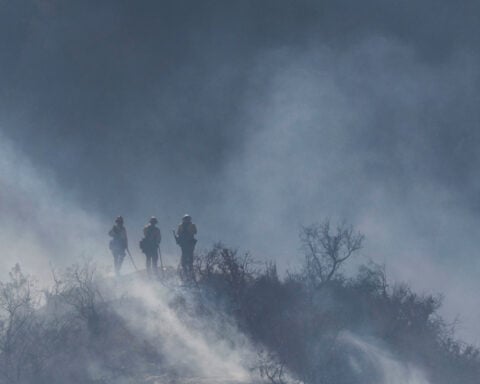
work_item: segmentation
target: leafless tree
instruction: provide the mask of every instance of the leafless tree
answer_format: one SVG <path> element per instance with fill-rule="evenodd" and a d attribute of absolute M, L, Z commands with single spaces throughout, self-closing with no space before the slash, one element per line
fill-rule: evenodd
<path fill-rule="evenodd" d="M 39 369 L 43 355 L 40 351 L 41 347 L 39 343 L 42 326 L 40 319 L 36 316 L 35 311 L 39 304 L 41 294 L 35 289 L 33 280 L 23 274 L 18 263 L 10 273 L 10 279 L 7 283 L 0 282 L 0 382 L 19 383 L 30 373 Z"/>
<path fill-rule="evenodd" d="M 288 372 L 284 362 L 280 361 L 278 357 L 275 354 L 262 350 L 258 352 L 257 362 L 253 369 L 258 371 L 262 379 L 266 379 L 272 384 L 303 384 L 303 382 L 293 378 L 291 376 Z"/>
<path fill-rule="evenodd" d="M 357 287 L 360 289 L 367 290 L 371 292 L 380 295 L 385 298 L 387 297 L 389 284 L 388 285 L 386 268 L 385 264 L 378 264 L 371 261 L 366 265 L 360 266 L 356 280 Z"/>
<path fill-rule="evenodd" d="M 214 247 L 205 254 L 199 255 L 195 258 L 195 272 L 202 278 L 208 278 L 215 274 L 220 274 L 226 277 L 232 285 L 237 285 L 243 283 L 249 275 L 254 273 L 252 267 L 254 263 L 250 254 L 249 253 L 239 256 L 236 250 L 225 247 L 222 243 L 216 243 Z"/>
<path fill-rule="evenodd" d="M 66 304 L 74 308 L 79 317 L 85 320 L 89 331 L 93 334 L 97 334 L 100 330 L 100 318 L 99 314 L 100 308 L 105 309 L 106 303 L 100 291 L 97 280 L 96 265 L 86 260 L 83 265 L 75 265 L 69 268 L 59 277 L 53 274 L 55 284 L 54 288 L 56 295 L 62 299 Z"/>
<path fill-rule="evenodd" d="M 364 236 L 359 233 L 354 231 L 353 227 L 342 223 L 338 225 L 332 230 L 329 219 L 320 224 L 313 224 L 302 228 L 300 236 L 306 258 L 305 273 L 307 278 L 316 286 L 322 283 L 330 281 L 335 275 L 343 263 L 362 247 Z"/>

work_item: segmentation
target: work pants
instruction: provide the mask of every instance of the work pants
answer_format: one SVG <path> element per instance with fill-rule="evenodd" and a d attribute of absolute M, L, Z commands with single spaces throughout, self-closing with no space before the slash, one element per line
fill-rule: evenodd
<path fill-rule="evenodd" d="M 147 274 L 149 274 L 150 275 L 153 271 L 153 274 L 158 275 L 158 258 L 159 258 L 157 250 L 146 253 L 146 266 Z"/>
<path fill-rule="evenodd" d="M 114 261 L 114 266 L 116 275 L 119 275 L 122 264 L 125 257 L 125 252 L 118 251 L 113 253 Z"/>
<path fill-rule="evenodd" d="M 181 263 L 183 271 L 188 275 L 186 276 L 192 277 L 193 271 L 193 257 L 195 244 L 188 244 L 181 246 L 182 253 L 181 258 Z"/>

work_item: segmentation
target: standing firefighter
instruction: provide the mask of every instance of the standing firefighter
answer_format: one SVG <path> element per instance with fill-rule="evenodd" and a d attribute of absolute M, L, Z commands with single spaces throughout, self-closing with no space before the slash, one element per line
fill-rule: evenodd
<path fill-rule="evenodd" d="M 182 219 L 182 223 L 178 227 L 175 235 L 174 232 L 176 242 L 181 248 L 182 253 L 181 258 L 181 265 L 184 273 L 188 278 L 193 278 L 193 259 L 194 249 L 197 241 L 194 236 L 197 234 L 197 230 L 196 225 L 192 223 L 192 219 L 190 215 L 186 214 Z"/>
<path fill-rule="evenodd" d="M 155 275 L 158 275 L 158 257 L 159 259 L 158 251 L 161 240 L 161 234 L 159 228 L 155 225 L 159 222 L 155 217 L 151 217 L 148 224 L 144 227 L 143 231 L 144 237 L 140 242 L 140 247 L 142 251 L 146 256 L 146 264 L 147 274 L 151 276 L 152 270 Z"/>
<path fill-rule="evenodd" d="M 126 230 L 124 226 L 124 221 L 122 216 L 118 216 L 115 220 L 115 224 L 109 232 L 109 236 L 112 237 L 109 246 L 114 258 L 114 263 L 115 271 L 116 275 L 119 275 L 122 263 L 125 257 L 126 253 L 125 253 L 128 248 L 128 243 L 127 234 Z"/>

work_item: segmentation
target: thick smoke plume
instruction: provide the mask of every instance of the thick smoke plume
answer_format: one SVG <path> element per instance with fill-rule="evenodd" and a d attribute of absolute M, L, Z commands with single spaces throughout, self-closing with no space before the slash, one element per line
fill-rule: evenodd
<path fill-rule="evenodd" d="M 11 142 L 0 133 L 0 211 L 0 252 L 2 256 L 0 268 L 0 276 L 4 278 L 12 266 L 19 262 L 28 273 L 34 273 L 40 278 L 46 278 L 50 275 L 49 268 L 53 266 L 66 266 L 79 259 L 96 257 L 102 259 L 107 253 L 105 246 L 105 229 L 97 216 L 79 207 L 74 197 L 59 187 L 50 173 L 34 165 L 23 152 L 17 150 Z"/>
<path fill-rule="evenodd" d="M 89 258 L 103 265 L 112 263 L 106 234 L 114 217 L 120 214 L 125 217 L 133 257 L 140 266 L 138 243 L 145 220 L 156 214 L 163 236 L 161 245 L 166 265 L 176 268 L 179 250 L 169 233 L 185 212 L 191 214 L 199 229 L 198 254 L 220 240 L 240 249 L 250 250 L 261 262 L 276 262 L 280 276 L 289 277 L 301 268 L 303 260 L 298 233 L 301 227 L 328 217 L 353 223 L 367 237 L 358 265 L 370 259 L 385 266 L 391 286 L 403 281 L 423 295 L 444 295 L 443 306 L 439 309 L 447 324 L 457 324 L 454 334 L 466 342 L 479 344 L 480 310 L 474 293 L 479 291 L 477 245 L 480 207 L 479 158 L 480 87 L 479 6 L 477 1 L 422 0 L 415 2 L 386 2 L 382 0 L 267 1 L 104 1 L 63 2 L 56 0 L 0 1 L 0 281 L 8 281 L 10 269 L 18 263 L 26 274 L 34 274 L 45 290 L 51 283 L 52 270 Z M 198 297 L 181 289 L 166 289 L 139 282 L 116 286 L 106 281 L 103 294 L 116 304 L 102 303 L 101 312 L 110 314 L 139 351 L 138 372 L 150 372 L 152 381 L 168 380 L 150 366 L 160 355 L 172 380 L 177 367 L 192 374 L 188 380 L 202 380 L 208 373 L 220 380 L 247 381 L 259 348 L 242 327 L 208 309 L 212 323 L 201 322 L 192 312 Z M 402 362 L 380 342 L 354 331 L 341 335 L 354 365 L 370 366 L 380 383 L 427 383 L 420 362 Z M 95 381 L 112 372 L 89 354 L 99 344 L 84 342 L 78 372 L 87 366 Z M 45 298 L 40 294 L 35 311 L 46 311 Z M 107 345 L 125 347 L 108 332 Z M 75 322 L 86 341 L 91 331 Z M 152 338 L 169 351 L 145 343 Z M 123 272 L 131 273 L 135 269 L 125 260 Z M 277 359 L 265 364 L 278 373 Z M 357 265 L 345 269 L 351 274 Z M 70 350 L 64 356 L 77 356 Z"/>
<path fill-rule="evenodd" d="M 137 237 L 148 216 L 157 215 L 165 234 L 187 211 L 198 221 L 204 249 L 218 239 L 282 263 L 282 269 L 295 268 L 298 226 L 329 216 L 344 218 L 356 224 L 369 237 L 368 254 L 380 262 L 387 261 L 392 275 L 411 282 L 421 290 L 445 292 L 445 313 L 452 320 L 461 313 L 464 339 L 477 340 L 479 314 L 473 302 L 478 262 L 475 257 L 479 207 L 478 156 L 479 91 L 478 2 L 466 0 L 460 8 L 452 2 L 424 0 L 415 3 L 378 1 L 298 1 L 227 2 L 165 1 L 81 3 L 24 0 L 2 3 L 1 21 L 0 122 L 3 134 L 35 169 L 34 175 L 43 185 L 29 200 L 43 199 L 40 190 L 53 197 L 48 207 L 67 207 L 61 217 L 77 210 L 102 225 L 95 227 L 101 234 L 115 215 L 124 214 L 132 237 Z M 173 255 L 177 250 L 172 238 L 164 237 L 164 252 Z M 12 184 L 19 174 L 3 169 Z M 33 252 L 24 246 L 16 251 L 25 257 Z M 430 273 L 414 273 L 417 263 Z M 27 243 L 38 241 L 34 234 Z"/>

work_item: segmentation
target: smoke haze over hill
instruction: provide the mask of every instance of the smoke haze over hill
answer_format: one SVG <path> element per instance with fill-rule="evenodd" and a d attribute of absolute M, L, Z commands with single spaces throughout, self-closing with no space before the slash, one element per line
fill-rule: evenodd
<path fill-rule="evenodd" d="M 113 217 L 123 213 L 134 249 L 147 217 L 157 214 L 164 237 L 162 247 L 170 264 L 176 263 L 176 244 L 167 234 L 185 212 L 191 213 L 199 228 L 200 249 L 220 240 L 251 251 L 258 257 L 276 260 L 282 270 L 296 268 L 301 259 L 298 238 L 299 226 L 329 217 L 348 220 L 368 237 L 362 254 L 387 265 L 387 273 L 422 290 L 444 293 L 447 319 L 461 318 L 460 336 L 479 343 L 480 312 L 476 303 L 480 267 L 477 255 L 480 204 L 479 177 L 479 27 L 480 5 L 466 0 L 461 5 L 446 1 L 392 2 L 378 1 L 167 1 L 135 1 L 76 2 L 19 0 L 14 2 L 0 1 L 0 209 L 2 273 L 20 259 L 27 269 L 48 269 L 48 263 L 69 263 L 83 255 L 109 260 L 106 233 Z"/>

